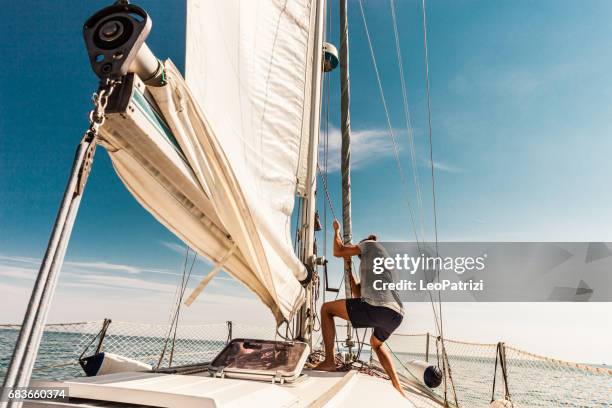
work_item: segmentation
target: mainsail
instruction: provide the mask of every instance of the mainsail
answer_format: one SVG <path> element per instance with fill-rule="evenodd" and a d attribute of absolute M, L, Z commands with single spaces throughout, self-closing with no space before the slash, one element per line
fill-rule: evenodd
<path fill-rule="evenodd" d="M 169 229 L 201 255 L 215 262 L 222 261 L 224 269 L 255 292 L 272 311 L 278 323 L 292 318 L 304 301 L 304 290 L 299 282 L 307 276 L 304 266 L 294 253 L 289 229 L 296 194 L 305 194 L 309 142 L 319 137 L 312 137 L 311 114 L 314 89 L 312 79 L 316 52 L 321 52 L 321 21 L 316 0 L 284 1 L 255 0 L 243 1 L 188 0 L 187 4 L 186 81 L 169 60 L 165 64 L 168 86 L 147 88 L 168 124 L 167 138 L 154 136 L 137 139 L 112 124 L 103 128 L 104 144 L 121 179 L 138 201 Z"/>

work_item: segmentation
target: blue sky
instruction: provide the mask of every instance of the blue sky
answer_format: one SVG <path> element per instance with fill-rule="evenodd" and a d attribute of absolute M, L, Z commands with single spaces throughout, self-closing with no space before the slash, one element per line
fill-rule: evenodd
<path fill-rule="evenodd" d="M 611 241 L 612 193 L 609 188 L 612 145 L 612 54 L 610 50 L 612 2 L 591 0 L 587 2 L 541 0 L 505 2 L 473 1 L 428 1 L 428 17 L 434 153 L 436 165 L 439 237 L 443 240 L 552 241 Z M 17 303 L 14 308 L 1 308 L 0 320 L 20 321 L 25 300 L 47 240 L 77 144 L 87 124 L 87 114 L 96 79 L 89 67 L 80 29 L 86 18 L 109 1 L 76 1 L 52 2 L 28 0 L 4 3 L 0 21 L 1 48 L 3 57 L 0 79 L 0 294 Z M 101 318 L 108 310 L 104 302 L 124 305 L 125 298 L 139 299 L 147 312 L 117 310 L 126 319 L 164 322 L 182 263 L 180 243 L 136 203 L 117 178 L 104 151 L 99 149 L 67 255 L 69 262 L 61 279 L 54 320 L 87 318 L 70 307 L 71 302 L 96 298 L 86 312 Z M 349 1 L 353 143 L 353 215 L 355 237 L 374 232 L 387 240 L 412 239 L 411 228 L 399 179 L 357 1 Z M 423 199 L 425 238 L 432 237 L 431 183 L 428 165 L 427 122 L 420 1 L 397 0 L 397 13 Z M 412 177 L 389 5 L 386 1 L 364 0 L 364 6 L 395 134 L 399 141 L 402 166 L 411 182 Z M 154 22 L 148 43 L 158 56 L 170 58 L 183 69 L 184 2 L 143 1 Z M 330 188 L 335 207 L 339 210 L 340 178 L 336 170 L 339 157 L 339 69 L 331 74 Z M 240 286 L 226 279 L 211 288 L 208 302 L 226 305 L 234 295 L 253 306 L 252 318 L 266 314 Z M 338 11 L 333 1 L 331 41 L 337 44 Z M 241 308 L 224 306 L 235 319 L 245 318 Z M 208 272 L 205 263 L 197 264 L 198 277 Z M 609 306 L 601 305 L 593 314 L 609 312 Z M 457 328 L 459 338 L 476 336 Z M 412 182 L 409 200 L 416 206 Z M 194 314 L 192 320 L 212 319 Z"/>

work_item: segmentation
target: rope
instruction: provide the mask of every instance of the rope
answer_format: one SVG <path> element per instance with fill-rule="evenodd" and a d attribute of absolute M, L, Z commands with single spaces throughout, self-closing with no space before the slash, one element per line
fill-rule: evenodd
<path fill-rule="evenodd" d="M 368 27 L 362 0 L 359 0 L 360 11 L 367 39 L 374 70 L 392 142 L 396 164 L 398 168 L 400 180 L 408 196 L 409 191 L 406 180 L 399 157 L 399 151 L 393 130 L 384 92 Z M 433 212 L 434 218 L 435 247 L 436 255 L 439 256 L 438 243 L 437 214 L 437 209 L 435 191 L 435 180 L 433 156 L 431 100 L 430 89 L 426 17 L 425 0 L 422 1 L 423 15 L 423 24 L 425 59 L 426 81 L 428 108 L 429 144 L 430 152 L 430 160 L 432 179 Z M 442 367 L 444 376 L 445 402 L 447 402 L 447 386 L 446 373 L 449 372 L 449 378 L 452 385 L 452 378 L 443 340 L 443 324 L 441 300 L 441 292 L 438 290 L 438 310 L 436 311 L 432 294 L 428 290 L 429 294 L 437 330 L 441 340 L 442 354 Z M 403 65 L 401 65 L 401 52 L 399 46 L 399 38 L 393 1 L 391 0 L 391 12 L 394 25 L 394 32 L 396 43 L 396 52 L 398 55 L 398 62 L 401 66 L 400 70 L 403 95 L 404 99 L 404 112 L 408 125 L 410 124 L 407 106 L 407 95 L 403 73 Z M 418 245 L 419 242 L 418 235 L 414 218 L 414 213 L 408 197 L 406 201 L 408 207 L 413 231 Z M 440 273 L 437 269 L 437 280 L 440 281 Z"/>
<path fill-rule="evenodd" d="M 323 206 L 323 249 L 324 257 L 327 263 L 327 237 L 328 233 L 327 208 L 325 204 L 325 200 L 329 201 L 329 206 L 333 213 L 333 207 L 327 186 L 328 182 L 328 168 L 329 146 L 329 119 L 331 107 L 331 76 L 327 74 L 324 78 L 326 88 L 325 121 L 323 148 L 323 174 L 321 171 L 317 160 L 317 170 L 324 186 L 325 194 Z M 329 3 L 328 24 L 329 30 L 331 30 L 331 24 L 332 8 L 331 3 Z M 323 303 L 325 303 L 326 291 L 323 289 Z M 327 276 L 325 278 L 325 287 L 328 287 Z"/>
<path fill-rule="evenodd" d="M 298 248 L 299 234 L 301 227 L 300 223 L 301 213 L 300 215 L 301 209 L 301 204 L 302 200 L 300 198 L 298 201 L 298 205 L 297 212 L 298 216 L 296 218 L 295 234 L 294 245 L 294 252 L 299 256 L 298 252 Z"/>
<path fill-rule="evenodd" d="M 410 148 L 411 161 L 412 167 L 418 206 L 420 211 L 420 221 L 422 238 L 425 236 L 424 229 L 424 215 L 422 197 L 418 173 L 418 169 L 416 157 L 416 152 L 414 144 L 414 136 L 408 102 L 407 89 L 405 82 L 405 78 L 403 66 L 403 59 L 401 54 L 401 50 L 397 20 L 394 0 L 390 0 L 391 15 L 393 24 L 394 34 L 398 64 L 400 75 L 400 80 L 402 92 L 404 113 L 405 117 Z M 428 293 L 431 303 L 438 335 L 442 335 L 437 311 L 435 309 L 433 297 L 430 290 Z M 419 245 L 419 251 L 421 250 Z"/>
<path fill-rule="evenodd" d="M 340 353 L 338 353 L 334 356 L 334 360 L 336 367 L 336 372 L 346 372 L 354 370 L 360 373 L 379 378 L 382 378 L 388 380 L 389 378 L 386 374 L 379 370 L 371 367 L 365 361 L 357 360 L 350 362 L 344 362 Z M 320 361 L 324 358 L 324 352 L 317 350 L 309 354 L 306 363 L 306 367 L 313 368 Z"/>
<path fill-rule="evenodd" d="M 438 238 L 437 215 L 437 208 L 435 188 L 435 176 L 433 156 L 432 127 L 432 120 L 431 99 L 430 90 L 429 67 L 428 46 L 427 33 L 425 0 L 422 0 L 423 24 L 424 47 L 425 55 L 424 53 L 426 89 L 428 113 L 428 131 L 429 151 L 431 172 L 433 209 L 436 256 L 438 253 Z"/>
<path fill-rule="evenodd" d="M 317 170 L 322 180 L 326 199 L 333 217 L 337 219 L 334 209 L 327 183 L 327 174 L 323 175 L 319 166 L 317 162 Z M 344 277 L 342 277 L 339 285 L 334 300 L 337 300 L 340 292 L 344 283 Z M 336 332 L 335 340 L 337 348 L 339 349 L 339 343 Z M 355 266 L 351 258 L 352 269 L 355 270 Z M 325 220 L 325 234 L 327 231 L 327 223 Z M 355 332 L 357 335 L 357 331 L 355 328 Z M 357 353 L 359 354 L 361 350 Z M 327 156 L 327 153 L 324 155 Z M 325 171 L 327 172 L 327 168 Z"/>
<path fill-rule="evenodd" d="M 91 340 L 86 346 L 78 358 L 79 363 L 83 358 L 83 357 L 89 348 L 94 342 L 98 337 L 100 338 L 98 346 L 96 349 L 95 354 L 97 354 L 100 352 L 104 339 L 106 332 L 111 321 L 106 319 L 102 322 L 102 326 L 100 330 Z"/>
<path fill-rule="evenodd" d="M 454 400 L 455 401 L 455 405 L 459 405 L 455 386 L 454 381 L 452 377 L 452 372 L 449 359 L 446 350 L 444 343 L 444 339 L 440 337 L 440 341 L 442 345 L 443 361 L 445 370 L 447 371 L 450 382 Z M 448 403 L 446 393 L 447 395 L 446 384 L 445 386 L 445 403 Z"/>
<path fill-rule="evenodd" d="M 439 256 L 438 243 L 437 208 L 435 181 L 435 173 L 433 157 L 433 143 L 431 97 L 430 86 L 429 63 L 428 41 L 427 34 L 427 25 L 426 2 L 422 0 L 422 18 L 424 53 L 425 75 L 427 101 L 428 121 L 428 132 L 429 150 L 431 174 L 432 188 L 432 200 L 434 223 L 435 246 L 436 256 Z M 440 338 L 444 362 L 443 366 L 445 370 L 448 368 L 449 379 L 454 393 L 455 403 L 457 403 L 457 398 L 454 384 L 444 342 L 443 323 L 441 292 L 442 291 L 438 290 L 438 302 L 440 326 Z M 446 372 L 444 372 L 445 400 L 447 403 L 447 389 Z M 438 268 L 436 272 L 438 282 L 440 282 L 440 272 Z"/>
<path fill-rule="evenodd" d="M 401 163 L 399 155 L 399 150 L 391 122 L 390 116 L 378 68 L 370 34 L 368 27 L 362 0 L 359 0 L 360 10 L 368 43 L 373 65 L 390 135 L 392 141 L 395 160 L 403 187 L 406 194 L 406 202 L 410 217 L 412 229 L 417 243 L 420 247 L 418 234 L 413 209 L 409 197 L 409 187 Z M 398 55 L 398 62 L 400 65 L 400 80 L 402 84 L 402 89 L 404 104 L 404 112 L 409 130 L 409 139 L 411 143 L 411 156 L 415 177 L 415 187 L 417 190 L 417 199 L 422 209 L 422 198 L 420 192 L 420 186 L 416 169 L 416 156 L 414 148 L 413 136 L 410 132 L 412 128 L 409 115 L 407 95 L 403 70 L 395 12 L 393 2 L 391 0 L 395 39 L 396 39 L 396 51 Z M 428 291 L 433 311 L 436 328 L 440 337 L 443 337 L 441 313 L 441 297 L 439 292 L 438 296 L 440 318 L 438 316 L 431 291 Z M 317 164 L 317 169 L 322 179 L 326 197 L 334 218 L 336 218 L 333 207 L 327 184 L 327 169 L 324 177 L 320 168 Z M 436 246 L 436 253 L 438 253 L 437 236 L 437 216 L 435 215 L 436 209 L 434 205 Z M 431 125 L 430 127 L 430 156 L 432 156 L 431 141 Z M 423 229 L 423 222 L 421 217 L 421 229 Z M 327 161 L 327 151 L 324 156 Z M 445 390 L 446 388 L 446 375 L 445 377 Z M 329 105 L 326 112 L 329 113 Z M 431 124 L 431 112 L 429 122 Z M 439 280 L 439 270 L 438 272 L 438 282 Z M 443 367 L 447 364 L 443 363 Z"/>
<path fill-rule="evenodd" d="M 360 9 L 365 31 L 368 41 L 371 56 L 381 98 L 385 112 L 390 134 L 394 148 L 395 159 L 400 175 L 400 180 L 401 180 L 407 195 L 406 199 L 412 223 L 413 230 L 419 251 L 421 250 L 420 242 L 417 234 L 413 211 L 408 198 L 408 192 L 409 194 L 407 183 L 399 158 L 399 152 L 394 135 L 393 129 L 391 124 L 390 117 L 385 98 L 381 80 L 376 62 L 376 58 L 368 28 L 364 10 L 362 0 L 359 0 Z M 427 291 L 432 305 L 432 309 L 434 316 L 434 320 L 438 334 L 438 335 L 442 335 L 440 319 L 434 305 L 434 300 L 430 290 Z"/>
<path fill-rule="evenodd" d="M 174 330 L 171 350 L 169 360 L 169 366 L 173 365 L 172 364 L 174 354 L 178 325 L 183 298 L 191 275 L 198 255 L 194 251 L 194 257 L 190 267 L 189 272 L 186 278 L 183 273 L 183 278 L 182 284 L 181 293 L 176 306 L 177 307 L 176 316 L 176 320 L 174 326 Z"/>
<path fill-rule="evenodd" d="M 422 197 L 419 178 L 415 146 L 414 143 L 414 130 L 412 124 L 408 100 L 408 96 L 403 65 L 403 59 L 401 53 L 400 39 L 397 24 L 395 0 L 390 0 L 390 4 L 394 33 L 396 52 L 400 77 L 401 88 L 402 92 L 404 116 L 405 118 L 410 151 L 411 162 L 418 206 L 420 216 L 419 217 L 421 232 L 421 236 L 425 237 L 424 228 L 424 214 Z"/>
<path fill-rule="evenodd" d="M 359 4 L 363 23 L 369 47 L 371 57 L 383 106 L 392 143 L 396 165 L 398 169 L 400 180 L 405 190 L 406 196 L 406 202 L 410 217 L 412 227 L 416 242 L 419 242 L 413 210 L 409 197 L 409 190 L 404 172 L 400 162 L 399 150 L 391 122 L 390 116 L 386 101 L 382 84 L 379 73 L 374 50 L 366 19 L 362 0 L 359 0 Z"/>
<path fill-rule="evenodd" d="M 177 286 L 177 291 L 176 302 L 174 306 L 175 311 L 169 326 L 162 350 L 159 357 L 156 369 L 159 369 L 165 355 L 170 338 L 172 335 L 172 342 L 169 360 L 169 367 L 172 363 L 176 339 L 176 336 L 182 301 L 191 275 L 197 258 L 197 253 L 194 252 L 194 256 L 189 268 L 189 272 L 187 274 L 187 268 L 190 251 L 190 247 L 186 245 L 186 250 L 185 259 L 183 265 L 183 271 L 181 280 Z"/>
<path fill-rule="evenodd" d="M 317 170 L 323 182 L 323 185 L 326 198 L 328 204 L 333 217 L 337 219 L 336 215 L 328 188 L 327 182 L 325 178 L 323 176 L 320 168 L 318 164 L 317 165 Z"/>
<path fill-rule="evenodd" d="M 391 353 L 399 363 L 400 365 L 409 376 L 418 383 L 423 383 L 422 379 L 416 377 L 412 372 L 402 361 L 395 353 L 387 343 L 387 347 Z M 428 388 L 426 388 L 428 392 L 432 392 L 431 396 L 432 398 L 436 395 Z M 448 403 L 445 398 L 444 402 L 446 407 L 449 407 Z M 456 400 L 455 402 L 455 406 L 459 408 L 459 406 Z"/>
<path fill-rule="evenodd" d="M 172 301 L 173 307 L 169 308 L 168 315 L 168 326 L 170 327 L 172 322 L 176 306 L 177 306 L 178 298 L 180 291 L 181 285 L 179 281 L 177 283 L 173 297 L 173 303 Z M 190 249 L 186 244 L 185 248 L 186 252 L 183 262 L 183 268 L 182 266 L 183 271 L 179 275 L 183 280 L 184 272 L 187 267 L 188 257 Z"/>

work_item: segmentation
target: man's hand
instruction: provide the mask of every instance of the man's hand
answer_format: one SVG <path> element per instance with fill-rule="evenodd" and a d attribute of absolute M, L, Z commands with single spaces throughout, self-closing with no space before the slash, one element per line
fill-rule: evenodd
<path fill-rule="evenodd" d="M 339 231 L 340 227 L 340 224 L 338 220 L 336 219 L 334 219 L 333 222 L 333 228 L 335 231 Z"/>
<path fill-rule="evenodd" d="M 339 257 L 347 257 L 358 255 L 360 254 L 360 250 L 358 246 L 350 244 L 344 244 L 340 235 L 340 224 L 336 218 L 333 222 L 333 226 L 335 233 L 333 248 L 333 252 L 334 256 Z"/>

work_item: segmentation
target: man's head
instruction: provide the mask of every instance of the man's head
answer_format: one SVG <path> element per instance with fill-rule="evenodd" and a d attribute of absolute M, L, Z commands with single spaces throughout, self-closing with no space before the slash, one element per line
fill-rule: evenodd
<path fill-rule="evenodd" d="M 369 236 L 359 241 L 359 245 L 360 244 L 366 241 L 377 241 L 377 236 L 373 234 L 370 234 Z M 358 258 L 361 259 L 361 255 L 358 255 Z"/>
<path fill-rule="evenodd" d="M 367 241 L 377 241 L 377 236 L 373 234 L 370 234 L 369 236 L 365 238 L 358 242 L 361 243 Z"/>

